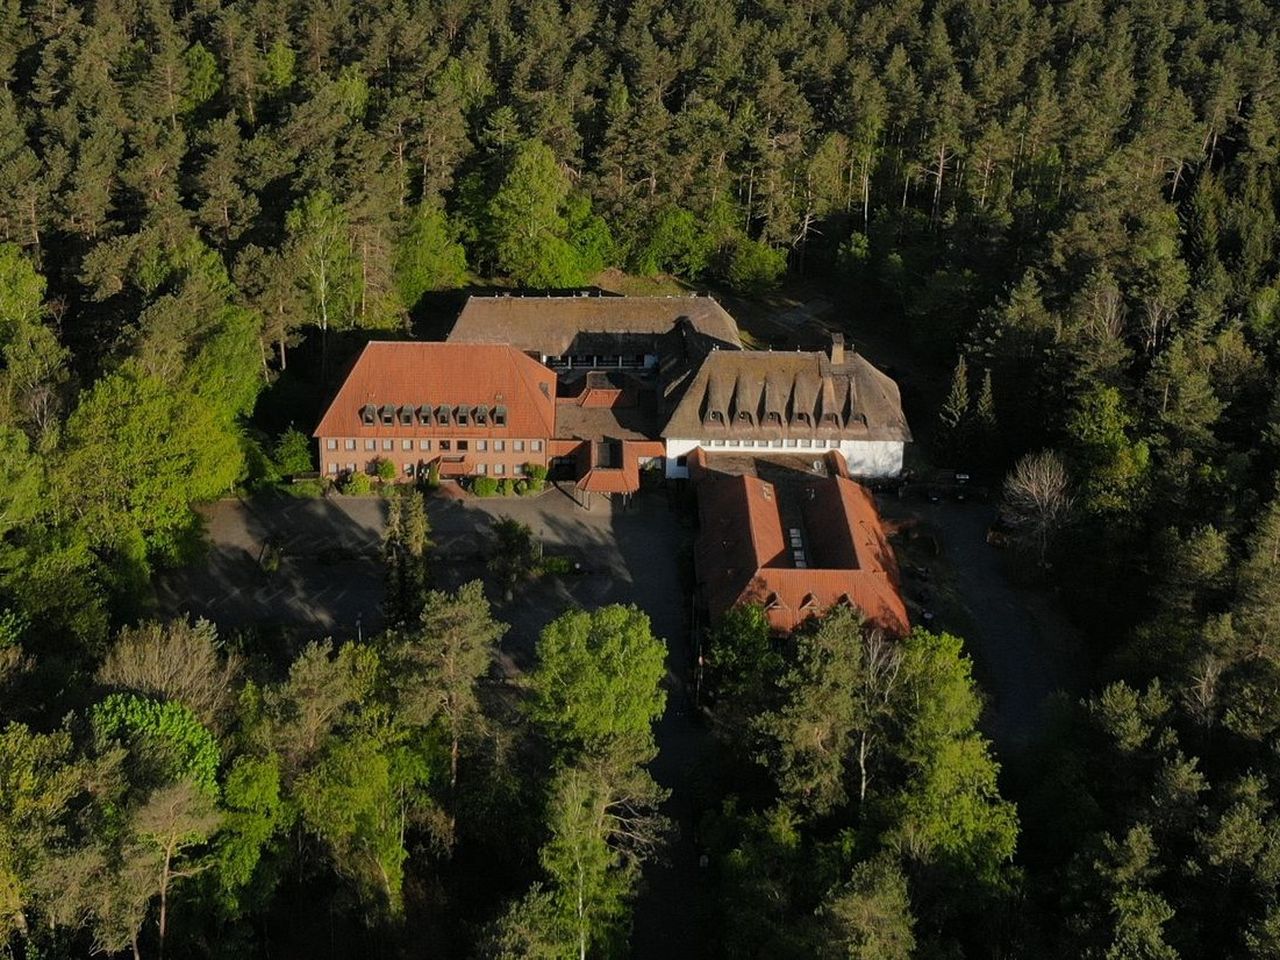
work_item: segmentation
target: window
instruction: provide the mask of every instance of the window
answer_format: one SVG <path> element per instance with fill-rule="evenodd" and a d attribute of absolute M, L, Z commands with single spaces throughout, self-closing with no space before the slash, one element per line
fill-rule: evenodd
<path fill-rule="evenodd" d="M 376 408 L 371 404 L 367 404 L 361 408 L 361 420 L 366 425 L 374 425 L 376 421 Z"/>
<path fill-rule="evenodd" d="M 389 451 L 393 449 L 394 443 L 391 439 L 384 439 L 382 442 L 382 450 Z"/>
<path fill-rule="evenodd" d="M 429 426 L 431 421 L 431 406 L 423 404 L 418 409 L 418 416 L 420 424 L 424 426 Z"/>
<path fill-rule="evenodd" d="M 687 455 L 681 455 L 676 458 L 676 463 L 677 467 L 686 467 L 688 459 Z"/>
<path fill-rule="evenodd" d="M 717 447 L 723 447 L 726 445 L 726 441 L 722 439 L 711 440 L 711 445 Z"/>
<path fill-rule="evenodd" d="M 482 462 L 476 465 L 476 471 L 477 475 L 484 476 L 487 472 L 487 465 Z"/>
<path fill-rule="evenodd" d="M 476 443 L 476 450 L 479 452 L 486 452 L 488 444 L 486 440 L 478 440 Z"/>
<path fill-rule="evenodd" d="M 455 412 L 456 420 L 456 424 L 460 426 L 467 426 L 469 423 L 469 411 L 464 407 L 458 407 Z"/>
<path fill-rule="evenodd" d="M 431 439 L 420 439 L 418 446 L 420 451 L 431 451 Z"/>
<path fill-rule="evenodd" d="M 499 406 L 494 409 L 493 419 L 496 426 L 506 426 L 507 412 L 505 406 Z"/>
<path fill-rule="evenodd" d="M 469 446 L 469 442 L 466 440 L 458 440 L 456 445 L 456 449 L 461 452 L 468 450 Z"/>
<path fill-rule="evenodd" d="M 404 473 L 407 475 L 412 476 L 415 470 L 415 465 L 412 463 L 404 463 L 403 466 Z"/>
<path fill-rule="evenodd" d="M 357 441 L 353 438 L 349 438 L 344 440 L 344 449 L 351 451 L 355 450 L 357 446 Z"/>
<path fill-rule="evenodd" d="M 486 408 L 482 407 L 476 407 L 474 410 L 474 420 L 477 425 L 486 425 L 488 417 Z"/>
<path fill-rule="evenodd" d="M 712 423 L 723 425 L 723 416 L 721 412 L 717 410 L 710 412 L 709 416 Z"/>
<path fill-rule="evenodd" d="M 789 448 L 795 448 L 797 445 L 797 440 L 793 438 L 788 438 L 785 442 L 785 446 Z"/>
<path fill-rule="evenodd" d="M 493 450 L 496 452 L 503 452 L 505 449 L 505 440 L 495 440 L 493 446 Z"/>
<path fill-rule="evenodd" d="M 524 452 L 525 446 L 525 442 L 522 440 L 514 440 L 513 443 L 513 452 Z"/>
<path fill-rule="evenodd" d="M 771 446 L 775 448 L 781 448 L 783 445 L 783 441 L 780 439 L 776 439 L 771 442 Z"/>
<path fill-rule="evenodd" d="M 450 422 L 450 412 L 448 407 L 442 407 L 437 408 L 436 415 L 436 422 L 438 426 L 448 426 Z"/>
<path fill-rule="evenodd" d="M 827 441 L 824 439 L 817 439 L 814 443 L 815 448 L 825 448 L 827 445 Z"/>
<path fill-rule="evenodd" d="M 327 466 L 327 472 L 331 475 L 335 475 L 338 470 L 338 463 L 329 463 Z"/>
<path fill-rule="evenodd" d="M 523 476 L 525 472 L 523 464 L 515 464 L 512 471 L 515 476 Z"/>
<path fill-rule="evenodd" d="M 400 408 L 399 417 L 401 425 L 408 426 L 412 426 L 414 419 L 414 407 L 406 405 Z"/>
<path fill-rule="evenodd" d="M 494 464 L 493 471 L 494 475 L 503 475 L 505 472 L 505 467 L 502 463 Z"/>
<path fill-rule="evenodd" d="M 395 408 L 389 404 L 383 406 L 380 411 L 381 424 L 389 426 L 394 425 L 395 413 Z"/>
<path fill-rule="evenodd" d="M 450 440 L 439 440 L 439 449 L 442 451 L 449 451 L 453 448 Z"/>
<path fill-rule="evenodd" d="M 402 450 L 409 451 L 413 449 L 414 445 L 412 439 L 403 439 L 402 442 Z"/>
<path fill-rule="evenodd" d="M 543 447 L 543 442 L 540 440 L 532 440 L 530 443 L 530 450 L 533 452 L 541 452 Z"/>
<path fill-rule="evenodd" d="M 372 451 L 376 449 L 376 441 L 372 439 L 366 439 L 364 445 L 364 449 L 367 451 Z"/>
<path fill-rule="evenodd" d="M 744 447 L 752 448 L 756 445 L 754 440 L 747 439 L 741 441 L 741 445 Z"/>
<path fill-rule="evenodd" d="M 325 444 L 327 450 L 337 450 L 337 439 L 326 439 Z"/>
<path fill-rule="evenodd" d="M 807 439 L 801 439 L 799 442 L 799 447 L 803 449 L 811 449 L 813 445 L 811 440 Z"/>

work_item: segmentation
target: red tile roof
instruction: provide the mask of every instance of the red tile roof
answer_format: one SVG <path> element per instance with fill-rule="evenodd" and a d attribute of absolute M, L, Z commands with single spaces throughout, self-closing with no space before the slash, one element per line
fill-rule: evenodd
<path fill-rule="evenodd" d="M 521 438 L 549 438 L 555 434 L 555 373 L 510 345 L 436 342 L 372 341 L 365 346 L 314 433 L 315 437 L 464 437 L 507 436 Z M 365 425 L 360 416 L 365 404 L 401 406 L 405 405 L 506 407 L 506 425 L 425 426 L 415 421 L 412 425 L 384 424 Z"/>
<path fill-rule="evenodd" d="M 666 446 L 660 441 L 621 441 L 621 466 L 613 468 L 598 467 L 590 463 L 591 443 L 582 444 L 587 454 L 582 459 L 586 465 L 585 472 L 577 482 L 578 488 L 589 492 L 612 493 L 636 493 L 640 488 L 640 476 L 639 457 L 663 457 Z"/>
<path fill-rule="evenodd" d="M 861 611 L 871 624 L 898 635 L 909 629 L 906 609 L 898 590 L 897 567 L 874 504 L 866 490 L 851 480 L 836 476 L 814 478 L 784 490 L 755 476 L 721 474 L 710 470 L 697 484 L 701 528 L 694 551 L 698 578 L 711 615 L 716 617 L 738 603 L 761 603 L 774 630 L 789 633 L 810 616 L 820 614 L 837 603 L 849 603 Z M 798 566 L 786 523 L 802 523 L 805 566 Z M 781 497 L 793 498 L 784 507 Z"/>

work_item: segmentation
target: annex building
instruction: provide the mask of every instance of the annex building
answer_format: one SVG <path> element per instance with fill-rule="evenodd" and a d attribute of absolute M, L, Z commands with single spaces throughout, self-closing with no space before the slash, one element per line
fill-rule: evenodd
<path fill-rule="evenodd" d="M 544 467 L 584 505 L 596 496 L 627 498 L 639 490 L 645 477 L 693 480 L 703 526 L 696 549 L 700 600 L 712 617 L 739 602 L 760 602 L 781 633 L 838 602 L 852 603 L 883 629 L 899 634 L 908 626 L 892 558 L 872 498 L 855 480 L 900 474 L 909 433 L 896 384 L 834 333 L 825 349 L 806 351 L 747 350 L 732 317 L 711 297 L 487 296 L 469 298 L 445 341 L 374 341 L 363 347 L 316 429 L 321 472 L 334 479 L 390 460 L 405 481 L 435 468 L 443 478 L 521 477 L 531 465 Z"/>

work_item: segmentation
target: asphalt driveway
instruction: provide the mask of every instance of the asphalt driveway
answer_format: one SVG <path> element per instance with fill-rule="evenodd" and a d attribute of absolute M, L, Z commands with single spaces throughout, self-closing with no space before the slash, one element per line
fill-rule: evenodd
<path fill-rule="evenodd" d="M 982 726 L 1001 752 L 1010 755 L 1020 752 L 1043 730 L 1050 696 L 1060 691 L 1075 695 L 1084 690 L 1086 674 L 1080 638 L 1051 594 L 1018 586 L 1008 572 L 1009 555 L 986 543 L 987 530 L 996 517 L 994 507 L 976 502 L 905 502 L 881 501 L 886 517 L 918 519 L 922 531 L 935 539 L 940 551 L 928 582 L 922 584 L 909 568 L 904 570 L 904 591 L 908 597 L 931 596 L 937 602 L 942 580 L 946 581 L 961 609 L 949 619 L 944 608 L 938 610 L 942 620 L 932 626 L 961 634 L 975 663 L 975 675 L 989 699 Z"/>

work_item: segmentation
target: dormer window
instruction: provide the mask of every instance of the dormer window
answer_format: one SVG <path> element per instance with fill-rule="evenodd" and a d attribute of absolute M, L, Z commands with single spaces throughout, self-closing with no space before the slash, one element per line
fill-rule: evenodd
<path fill-rule="evenodd" d="M 724 422 L 724 417 L 722 411 L 714 410 L 709 412 L 709 421 L 713 424 L 723 426 Z"/>
<path fill-rule="evenodd" d="M 418 409 L 418 417 L 420 425 L 425 426 L 430 426 L 431 422 L 431 412 L 432 408 L 428 405 L 423 404 Z"/>
<path fill-rule="evenodd" d="M 802 424 L 806 426 L 812 426 L 811 415 L 806 412 L 796 411 L 793 416 L 793 423 Z"/>
<path fill-rule="evenodd" d="M 380 412 L 380 420 L 383 425 L 390 426 L 394 424 L 396 409 L 393 405 L 388 404 L 381 407 Z"/>
<path fill-rule="evenodd" d="M 361 420 L 364 425 L 371 426 L 376 424 L 376 418 L 377 412 L 375 406 L 371 404 L 366 404 L 361 409 Z"/>
<path fill-rule="evenodd" d="M 399 419 L 402 426 L 412 426 L 414 421 L 414 408 L 409 405 L 405 405 L 400 408 L 399 415 Z"/>
<path fill-rule="evenodd" d="M 488 420 L 488 410 L 484 407 L 477 407 L 473 410 L 475 423 L 480 426 L 486 425 Z"/>
<path fill-rule="evenodd" d="M 738 412 L 737 419 L 739 423 L 745 423 L 749 424 L 753 423 L 751 412 L 744 410 Z"/>
<path fill-rule="evenodd" d="M 805 596 L 801 604 L 800 610 L 811 610 L 818 606 L 816 596 L 812 593 L 805 594 Z"/>
<path fill-rule="evenodd" d="M 838 427 L 839 425 L 838 415 L 833 412 L 823 413 L 822 420 L 822 426 Z"/>
<path fill-rule="evenodd" d="M 782 422 L 781 412 L 775 411 L 769 411 L 766 415 L 766 422 L 772 426 L 781 426 Z"/>
<path fill-rule="evenodd" d="M 505 426 L 507 421 L 507 409 L 503 406 L 499 406 L 494 409 L 493 416 L 494 424 L 499 427 Z"/>
<path fill-rule="evenodd" d="M 451 417 L 450 408 L 446 406 L 439 406 L 436 411 L 436 422 L 438 426 L 448 426 L 451 421 Z"/>
<path fill-rule="evenodd" d="M 470 416 L 468 408 L 460 406 L 455 409 L 456 424 L 459 426 L 466 426 L 469 424 Z"/>

